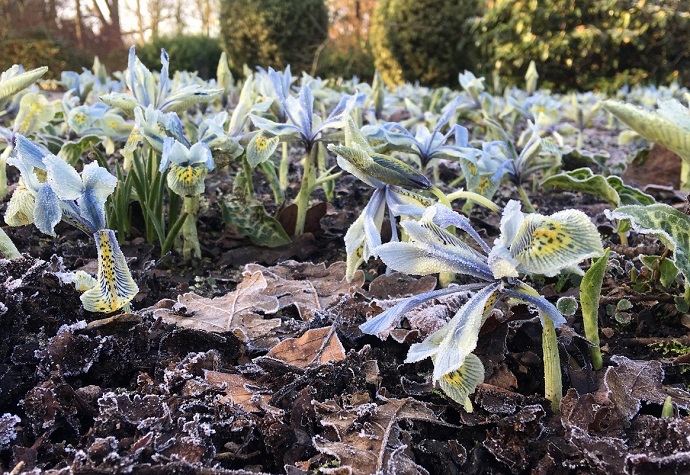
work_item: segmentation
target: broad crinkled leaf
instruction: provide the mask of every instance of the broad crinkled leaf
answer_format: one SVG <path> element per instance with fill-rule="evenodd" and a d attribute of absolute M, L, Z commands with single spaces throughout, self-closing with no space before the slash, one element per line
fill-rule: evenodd
<path fill-rule="evenodd" d="M 648 140 L 659 144 L 678 154 L 686 161 L 690 161 L 690 110 L 675 99 L 665 100 L 659 103 L 658 110 L 654 111 L 647 110 L 635 105 L 612 99 L 603 102 L 605 108 L 623 122 Z"/>
<path fill-rule="evenodd" d="M 613 207 L 636 204 L 644 205 L 653 204 L 655 201 L 653 197 L 631 186 L 625 184 L 620 177 L 612 176 L 605 177 L 601 175 L 595 174 L 588 168 L 581 168 L 551 176 L 542 182 L 542 186 L 581 192 L 591 194 L 603 198 Z"/>
<path fill-rule="evenodd" d="M 275 247 L 287 244 L 291 242 L 289 237 L 279 222 L 273 217 L 267 213 L 262 203 L 258 201 L 253 200 L 246 202 L 234 197 L 227 197 L 221 204 L 223 219 L 226 223 L 235 227 L 239 235 L 249 237 L 253 244 L 258 246 Z"/>
<path fill-rule="evenodd" d="M 611 218 L 620 219 L 630 219 L 633 224 L 633 229 L 639 233 L 652 235 L 660 239 L 673 253 L 673 261 L 688 282 L 690 278 L 690 217 L 670 206 L 665 204 L 655 204 L 647 206 L 634 205 L 621 207 L 612 212 L 608 213 Z"/>
<path fill-rule="evenodd" d="M 565 172 L 551 176 L 542 182 L 542 186 L 549 187 L 553 187 L 566 190 L 575 191 L 591 194 L 605 199 L 611 206 L 616 207 L 620 206 L 620 198 L 616 190 L 611 187 L 605 176 L 594 174 L 590 168 L 582 168 Z"/>
<path fill-rule="evenodd" d="M 87 135 L 72 141 L 65 141 L 57 155 L 71 165 L 75 165 L 82 157 L 84 153 L 95 148 L 102 141 L 100 137 L 93 135 Z"/>

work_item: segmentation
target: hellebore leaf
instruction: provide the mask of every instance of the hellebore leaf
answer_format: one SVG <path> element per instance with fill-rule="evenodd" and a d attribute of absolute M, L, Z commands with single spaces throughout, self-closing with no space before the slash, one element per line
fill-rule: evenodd
<path fill-rule="evenodd" d="M 101 229 L 94 234 L 98 253 L 98 260 L 97 285 L 84 293 L 81 297 L 82 304 L 87 311 L 96 312 L 111 312 L 121 309 L 131 301 L 138 292 L 138 287 L 132 278 L 124 256 L 118 244 L 114 231 L 107 229 Z"/>
<path fill-rule="evenodd" d="M 62 146 L 58 153 L 58 157 L 62 158 L 71 165 L 73 165 L 77 163 L 85 152 L 92 149 L 101 142 L 101 138 L 94 135 L 86 135 L 74 141 L 66 141 Z"/>
<path fill-rule="evenodd" d="M 581 168 L 552 176 L 543 181 L 542 185 L 546 187 L 555 187 L 561 189 L 586 193 L 603 198 L 613 207 L 636 204 L 644 205 L 653 204 L 655 201 L 653 197 L 631 186 L 625 185 L 623 181 L 618 177 L 613 175 L 606 177 L 593 173 L 591 169 L 587 168 Z"/>
<path fill-rule="evenodd" d="M 665 204 L 655 204 L 647 206 L 634 205 L 621 207 L 612 212 L 606 213 L 610 218 L 621 219 L 631 219 L 634 230 L 642 234 L 648 234 L 659 238 L 673 253 L 673 261 L 675 265 L 685 277 L 686 282 L 690 281 L 690 217 L 670 206 Z"/>
<path fill-rule="evenodd" d="M 228 225 L 236 227 L 238 235 L 243 237 L 245 236 L 249 237 L 253 244 L 258 246 L 275 247 L 287 244 L 291 242 L 289 237 L 280 223 L 272 216 L 267 213 L 262 203 L 257 201 L 244 202 L 234 197 L 230 197 L 220 202 L 224 221 Z"/>
<path fill-rule="evenodd" d="M 659 144 L 681 156 L 686 161 L 690 161 L 690 110 L 675 99 L 669 99 L 660 102 L 656 111 L 647 110 L 635 105 L 621 102 L 610 98 L 603 103 L 605 108 L 623 122 L 648 140 Z"/>

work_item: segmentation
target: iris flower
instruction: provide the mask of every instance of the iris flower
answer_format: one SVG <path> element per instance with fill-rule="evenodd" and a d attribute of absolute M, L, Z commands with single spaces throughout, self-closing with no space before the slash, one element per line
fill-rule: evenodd
<path fill-rule="evenodd" d="M 461 403 L 466 402 L 467 397 L 483 379 L 483 370 L 477 371 L 482 363 L 475 357 L 467 358 L 476 347 L 480 330 L 488 313 L 502 294 L 524 301 L 537 308 L 542 319 L 549 318 L 556 328 L 566 321 L 556 307 L 520 279 L 521 275 L 539 274 L 553 276 L 565 269 L 572 270 L 582 259 L 603 255 L 603 249 L 597 230 L 585 214 L 576 210 L 562 211 L 547 217 L 537 214 L 523 214 L 517 201 L 511 200 L 504 210 L 500 226 L 501 234 L 491 249 L 476 233 L 470 236 L 481 247 L 481 252 L 444 228 L 455 225 L 462 230 L 466 220 L 460 215 L 449 210 L 439 219 L 437 214 L 441 206 L 429 208 L 419 221 L 407 220 L 401 223 L 409 238 L 409 242 L 390 242 L 375 248 L 374 252 L 392 269 L 409 274 L 422 275 L 445 272 L 468 275 L 480 282 L 459 286 L 454 286 L 414 296 L 359 326 L 362 331 L 385 339 L 392 328 L 396 326 L 407 311 L 425 302 L 442 295 L 477 291 L 444 327 L 428 336 L 425 340 L 410 347 L 406 362 L 411 363 L 431 357 L 434 364 L 433 381 L 437 381 Z"/>
<path fill-rule="evenodd" d="M 95 163 L 86 164 L 81 174 L 61 158 L 51 154 L 19 134 L 15 140 L 14 150 L 7 162 L 20 170 L 21 183 L 12 196 L 5 218 L 8 225 L 23 225 L 33 222 L 41 232 L 55 236 L 55 227 L 60 221 L 64 221 L 93 236 L 97 247 L 98 259 L 98 269 L 96 285 L 82 294 L 81 299 L 85 309 L 94 312 L 111 312 L 126 306 L 138 292 L 138 288 L 132 277 L 113 231 L 106 228 L 105 207 L 106 200 L 116 187 L 117 179 L 106 170 Z"/>

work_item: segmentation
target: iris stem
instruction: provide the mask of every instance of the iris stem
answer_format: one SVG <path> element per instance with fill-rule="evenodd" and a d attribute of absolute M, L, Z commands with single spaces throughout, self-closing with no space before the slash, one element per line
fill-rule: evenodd
<path fill-rule="evenodd" d="M 193 196 L 184 196 L 184 210 L 188 215 L 182 227 L 182 252 L 184 261 L 188 261 L 201 258 L 200 246 L 198 238 L 196 223 L 199 207 L 199 195 Z"/>
<path fill-rule="evenodd" d="M 300 189 L 296 198 L 295 201 L 297 205 L 297 214 L 294 235 L 297 236 L 303 234 L 306 218 L 307 211 L 309 206 L 309 200 L 313 187 L 314 178 L 312 169 L 316 158 L 317 148 L 318 147 L 314 146 L 306 152 L 304 159 L 303 174 Z"/>
<path fill-rule="evenodd" d="M 552 411 L 556 413 L 560 412 L 560 403 L 562 396 L 562 380 L 560 360 L 557 337 L 555 327 L 552 320 L 543 314 L 542 321 L 543 327 L 542 338 L 545 386 L 545 398 L 550 401 Z M 521 289 L 527 294 L 540 297 L 539 293 L 535 289 L 525 284 Z"/>

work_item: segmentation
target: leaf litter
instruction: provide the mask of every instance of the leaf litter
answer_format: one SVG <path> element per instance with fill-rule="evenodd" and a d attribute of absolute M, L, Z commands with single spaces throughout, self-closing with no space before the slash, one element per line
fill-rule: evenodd
<path fill-rule="evenodd" d="M 476 409 L 471 415 L 430 387 L 431 363 L 402 364 L 409 343 L 419 341 L 450 318 L 463 299 L 439 299 L 409 313 L 385 341 L 362 335 L 357 326 L 406 296 L 435 288 L 435 279 L 382 275 L 367 284 L 361 274 L 353 284 L 345 282 L 343 264 L 317 265 L 288 261 L 272 267 L 249 264 L 235 290 L 212 298 L 189 292 L 140 312 L 95 320 L 80 309 L 78 294 L 54 275 L 62 270 L 57 263 L 27 258 L 16 261 L 0 261 L 2 317 L 0 384 L 0 468 L 7 472 L 20 465 L 25 473 L 287 473 L 291 474 L 324 473 L 563 473 L 686 473 L 690 467 L 689 423 L 684 417 L 658 418 L 662 403 L 670 395 L 676 413 L 688 414 L 690 394 L 677 382 L 683 363 L 657 359 L 637 360 L 634 352 L 611 356 L 604 371 L 592 374 L 591 385 L 573 384 L 563 398 L 560 415 L 553 415 L 541 395 L 540 327 L 524 306 L 502 307 L 485 322 L 476 352 L 486 368 L 485 380 L 472 397 Z M 575 327 L 561 334 L 561 353 L 582 361 Z M 626 334 L 619 327 L 612 338 Z"/>

